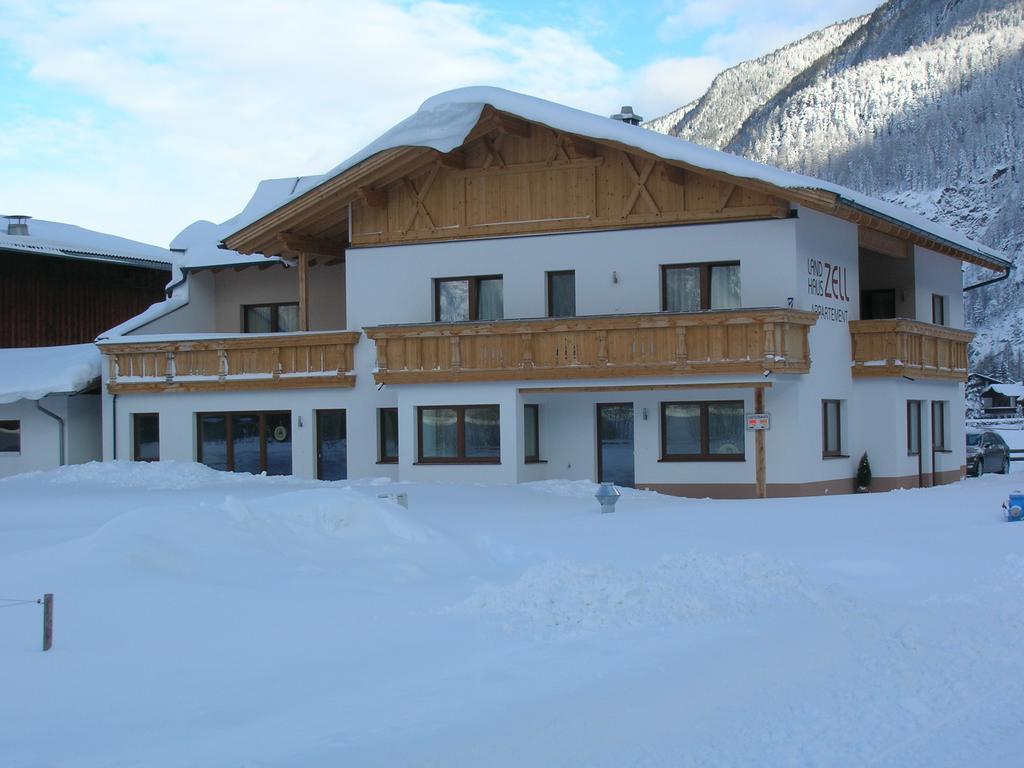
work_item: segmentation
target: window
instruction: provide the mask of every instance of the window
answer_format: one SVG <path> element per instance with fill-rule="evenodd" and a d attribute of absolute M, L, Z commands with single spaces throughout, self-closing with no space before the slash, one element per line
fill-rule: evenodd
<path fill-rule="evenodd" d="M 7 453 L 15 454 L 20 452 L 20 442 L 21 432 L 20 421 L 16 420 L 4 420 L 0 422 L 0 454 Z"/>
<path fill-rule="evenodd" d="M 243 333 L 267 333 L 290 332 L 298 331 L 298 303 L 276 303 L 274 304 L 250 305 L 243 306 Z"/>
<path fill-rule="evenodd" d="M 492 276 L 435 279 L 435 321 L 443 322 L 503 320 L 503 276 Z"/>
<path fill-rule="evenodd" d="M 944 295 L 932 294 L 932 323 L 938 325 L 947 325 L 948 319 L 946 308 L 946 298 Z"/>
<path fill-rule="evenodd" d="M 920 454 L 921 427 L 921 401 L 917 400 L 907 400 L 907 447 L 908 455 L 912 456 L 916 456 Z"/>
<path fill-rule="evenodd" d="M 932 401 L 931 406 L 931 416 L 932 446 L 934 451 L 944 451 L 948 449 L 947 434 L 947 421 L 946 416 L 948 405 L 948 401 Z"/>
<path fill-rule="evenodd" d="M 500 463 L 500 422 L 498 405 L 475 405 L 471 406 L 435 406 L 418 408 L 418 425 L 419 459 L 420 463 Z"/>
<path fill-rule="evenodd" d="M 524 429 L 525 463 L 536 463 L 540 461 L 539 440 L 539 406 L 536 404 L 526 404 L 524 407 Z"/>
<path fill-rule="evenodd" d="M 822 400 L 823 410 L 823 457 L 843 457 L 842 446 L 842 400 Z"/>
<path fill-rule="evenodd" d="M 896 317 L 896 289 L 872 289 L 861 291 L 861 319 L 891 319 Z"/>
<path fill-rule="evenodd" d="M 380 408 L 378 412 L 379 463 L 397 463 L 399 446 L 398 435 L 398 408 Z"/>
<path fill-rule="evenodd" d="M 743 461 L 745 457 L 745 429 L 744 406 L 743 401 L 698 402 L 688 401 L 684 402 L 662 402 L 661 410 L 662 461 Z"/>
<path fill-rule="evenodd" d="M 549 317 L 571 317 L 576 315 L 575 276 L 575 271 L 553 271 L 547 273 L 547 313 Z"/>
<path fill-rule="evenodd" d="M 198 461 L 217 470 L 256 473 L 265 472 L 269 475 L 288 475 L 292 472 L 291 427 L 291 412 L 253 412 L 249 413 L 197 413 Z"/>
<path fill-rule="evenodd" d="M 133 418 L 133 460 L 150 462 L 159 460 L 160 456 L 159 445 L 159 413 L 134 413 Z"/>
<path fill-rule="evenodd" d="M 740 281 L 740 267 L 738 262 L 662 265 L 662 311 L 681 312 L 738 308 L 741 304 Z"/>

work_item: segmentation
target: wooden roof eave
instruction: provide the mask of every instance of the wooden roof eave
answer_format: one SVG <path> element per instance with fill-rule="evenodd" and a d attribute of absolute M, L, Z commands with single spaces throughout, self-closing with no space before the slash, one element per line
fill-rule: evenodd
<path fill-rule="evenodd" d="M 279 234 L 301 230 L 303 226 L 360 198 L 360 187 L 385 186 L 440 156 L 438 151 L 425 147 L 399 147 L 379 152 L 226 238 L 226 247 L 244 253 L 261 253 L 275 255 L 280 252 Z M 876 213 L 843 198 L 831 191 L 807 187 L 798 188 L 778 186 L 761 180 L 738 176 L 659 156 L 620 142 L 576 135 L 541 123 L 535 124 L 584 142 L 599 144 L 658 161 L 666 165 L 760 192 L 902 238 L 922 247 L 995 271 L 1009 271 L 1009 263 L 934 237 L 923 231 Z M 496 129 L 516 131 L 525 121 L 513 115 L 487 107 L 462 146 Z"/>
<path fill-rule="evenodd" d="M 279 233 L 301 230 L 303 224 L 319 218 L 329 211 L 336 211 L 339 206 L 344 207 L 358 197 L 358 188 L 373 182 L 381 183 L 373 176 L 382 172 L 405 173 L 408 165 L 421 163 L 427 154 L 437 154 L 433 149 L 422 147 L 400 147 L 382 151 L 361 162 L 352 168 L 318 185 L 281 207 L 276 209 L 225 238 L 224 244 L 228 249 L 247 254 L 260 253 L 267 255 L 276 255 Z"/>

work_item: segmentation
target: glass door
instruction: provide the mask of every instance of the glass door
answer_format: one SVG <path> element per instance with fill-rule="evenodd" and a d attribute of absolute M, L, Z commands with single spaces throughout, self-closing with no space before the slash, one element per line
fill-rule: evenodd
<path fill-rule="evenodd" d="M 634 487 L 634 427 L 632 403 L 597 404 L 598 465 L 597 470 L 599 482 L 610 482 L 623 487 Z"/>
<path fill-rule="evenodd" d="M 321 480 L 340 480 L 347 479 L 347 445 L 346 412 L 342 409 L 316 410 L 317 454 L 317 478 Z"/>

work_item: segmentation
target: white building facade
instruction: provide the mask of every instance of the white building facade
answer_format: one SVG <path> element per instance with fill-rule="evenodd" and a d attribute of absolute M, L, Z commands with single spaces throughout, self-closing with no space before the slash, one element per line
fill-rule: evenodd
<path fill-rule="evenodd" d="M 494 89 L 469 89 L 440 97 L 345 165 L 226 228 L 227 246 L 263 256 L 189 270 L 167 307 L 103 339 L 105 457 L 195 460 L 226 470 L 293 474 L 328 479 L 385 476 L 398 480 L 508 483 L 556 478 L 604 480 L 682 495 L 728 497 L 783 496 L 852 491 L 859 457 L 868 453 L 876 490 L 949 482 L 962 476 L 967 333 L 963 331 L 962 260 L 1001 270 L 1009 267 L 998 255 L 901 212 L 825 185 L 606 120 Z M 451 136 L 420 138 L 441 114 L 453 125 Z"/>

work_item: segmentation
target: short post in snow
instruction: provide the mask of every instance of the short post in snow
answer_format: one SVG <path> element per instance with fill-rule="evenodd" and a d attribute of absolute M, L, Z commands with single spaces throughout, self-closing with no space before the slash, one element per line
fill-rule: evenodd
<path fill-rule="evenodd" d="M 49 651 L 52 647 L 53 621 L 53 593 L 46 593 L 43 598 L 43 651 Z"/>
<path fill-rule="evenodd" d="M 602 482 L 594 496 L 600 504 L 602 513 L 610 513 L 615 511 L 615 506 L 621 494 L 612 482 Z"/>

